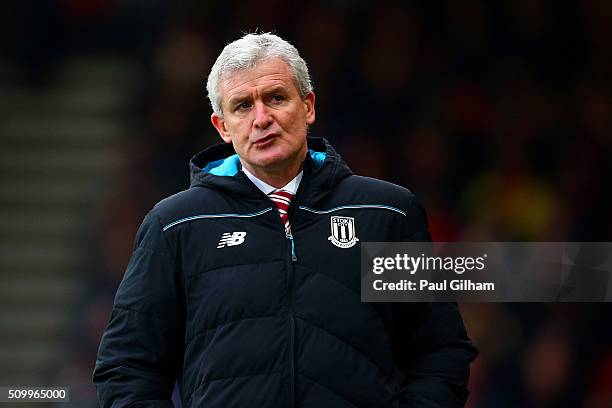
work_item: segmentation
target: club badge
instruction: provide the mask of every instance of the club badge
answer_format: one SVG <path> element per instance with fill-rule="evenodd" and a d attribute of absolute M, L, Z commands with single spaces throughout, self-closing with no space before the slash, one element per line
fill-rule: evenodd
<path fill-rule="evenodd" d="M 355 223 L 354 218 L 350 217 L 332 216 L 331 219 L 331 236 L 327 238 L 336 246 L 342 248 L 349 248 L 355 245 L 360 240 L 356 237 L 355 228 Z"/>

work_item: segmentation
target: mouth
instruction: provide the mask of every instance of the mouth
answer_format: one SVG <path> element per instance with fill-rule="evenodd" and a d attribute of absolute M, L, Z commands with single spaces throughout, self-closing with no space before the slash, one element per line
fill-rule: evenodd
<path fill-rule="evenodd" d="M 254 142 L 253 143 L 254 146 L 260 147 L 264 147 L 271 143 L 275 138 L 279 136 L 279 134 L 275 133 L 270 133 L 258 139 Z"/>

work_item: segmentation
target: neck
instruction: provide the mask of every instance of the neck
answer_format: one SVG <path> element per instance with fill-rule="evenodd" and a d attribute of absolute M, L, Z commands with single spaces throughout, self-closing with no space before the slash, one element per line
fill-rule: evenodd
<path fill-rule="evenodd" d="M 303 159 L 302 161 L 296 162 L 289 166 L 277 167 L 279 168 L 261 167 L 253 166 L 243 162 L 242 165 L 251 173 L 260 180 L 276 188 L 282 188 L 297 176 L 303 167 Z"/>

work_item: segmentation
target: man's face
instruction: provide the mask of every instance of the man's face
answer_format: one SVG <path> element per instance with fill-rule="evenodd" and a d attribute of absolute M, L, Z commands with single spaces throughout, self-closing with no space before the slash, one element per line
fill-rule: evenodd
<path fill-rule="evenodd" d="M 284 61 L 275 58 L 261 61 L 253 68 L 232 73 L 220 83 L 219 88 L 222 103 L 223 119 L 214 113 L 211 118 L 213 124 L 225 142 L 232 143 L 244 166 L 253 171 L 280 171 L 294 167 L 304 159 L 307 149 L 306 139 L 307 126 L 315 122 L 314 93 L 309 93 L 306 98 L 302 98 L 292 79 L 290 69 Z"/>

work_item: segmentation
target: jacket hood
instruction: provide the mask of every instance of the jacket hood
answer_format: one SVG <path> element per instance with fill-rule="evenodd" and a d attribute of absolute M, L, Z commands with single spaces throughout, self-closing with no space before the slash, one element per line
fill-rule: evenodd
<path fill-rule="evenodd" d="M 190 162 L 190 187 L 203 186 L 215 189 L 228 190 L 241 195 L 251 195 L 259 192 L 242 171 L 240 160 L 231 143 L 222 143 L 204 150 L 193 157 Z M 326 139 L 313 137 L 307 137 L 308 153 L 304 165 L 304 175 L 303 182 L 309 191 L 318 190 L 322 192 L 331 190 L 339 181 L 352 174 L 350 169 Z"/>

